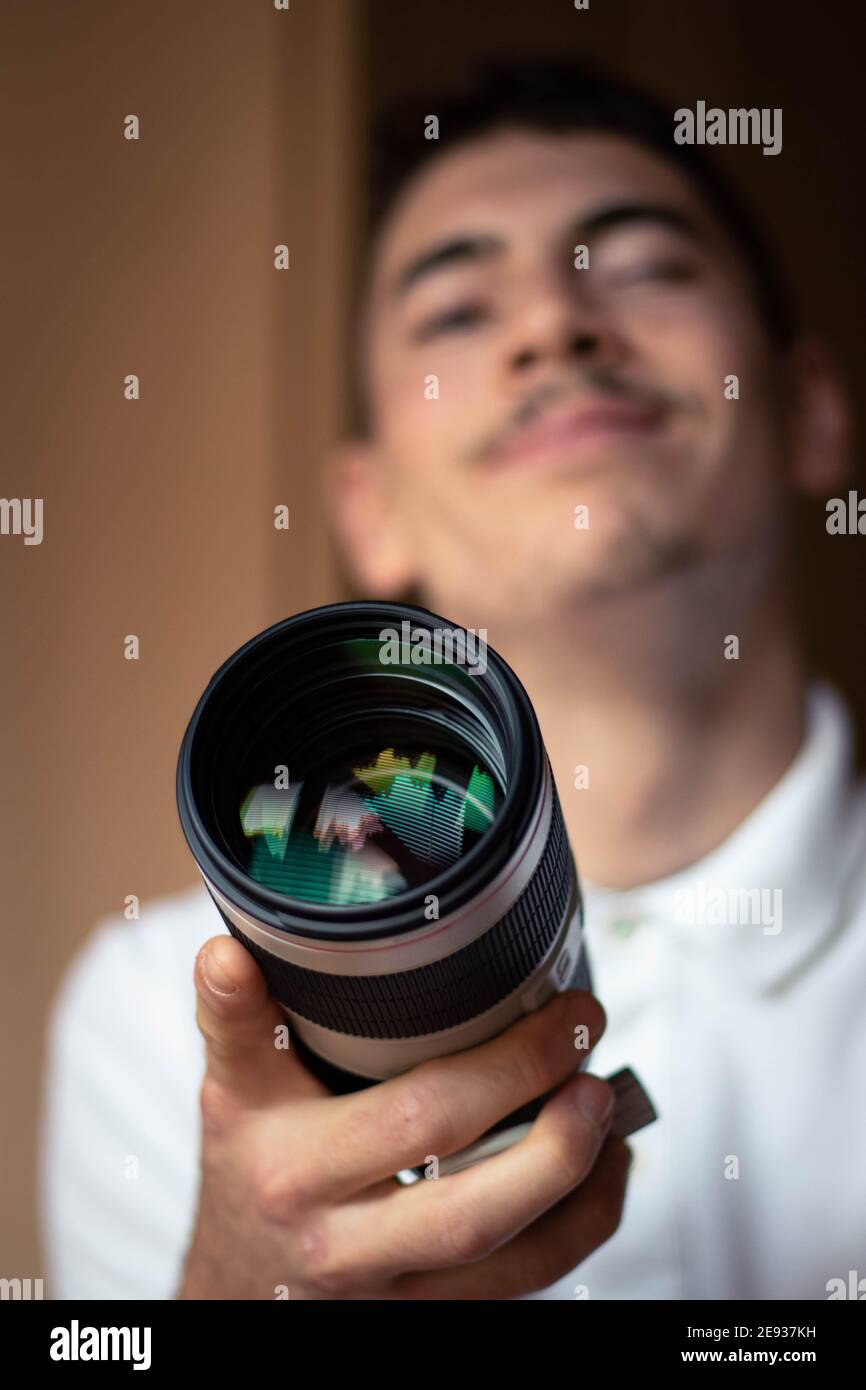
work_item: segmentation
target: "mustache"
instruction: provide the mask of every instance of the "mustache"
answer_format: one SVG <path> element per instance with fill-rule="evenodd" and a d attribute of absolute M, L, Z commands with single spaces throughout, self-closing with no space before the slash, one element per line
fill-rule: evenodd
<path fill-rule="evenodd" d="M 517 430 L 530 424 L 550 409 L 562 403 L 588 396 L 614 403 L 625 402 L 636 407 L 665 414 L 675 410 L 695 410 L 697 402 L 692 395 L 667 388 L 660 388 L 628 378 L 609 368 L 598 366 L 584 369 L 578 374 L 539 383 L 511 410 L 503 423 L 485 436 L 471 451 L 470 458 L 478 459 L 495 449 Z"/>

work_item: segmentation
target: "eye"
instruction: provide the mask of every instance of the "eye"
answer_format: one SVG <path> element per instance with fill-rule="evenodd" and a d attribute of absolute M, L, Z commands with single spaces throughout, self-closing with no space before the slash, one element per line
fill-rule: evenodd
<path fill-rule="evenodd" d="M 445 333 L 466 331 L 484 321 L 487 312 L 483 305 L 476 303 L 467 303 L 452 307 L 424 321 L 413 333 L 414 340 L 419 342 L 428 340 Z"/>
<path fill-rule="evenodd" d="M 639 262 L 609 271 L 605 277 L 606 281 L 616 287 L 622 285 L 628 286 L 634 283 L 653 282 L 674 284 L 691 282 L 697 278 L 697 268 L 692 262 L 679 258 L 657 258 Z"/>

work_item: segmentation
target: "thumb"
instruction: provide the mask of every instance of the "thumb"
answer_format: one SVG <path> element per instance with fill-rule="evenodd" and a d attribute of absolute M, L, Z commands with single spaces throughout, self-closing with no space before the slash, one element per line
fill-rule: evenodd
<path fill-rule="evenodd" d="M 230 935 L 213 937 L 201 948 L 196 959 L 194 977 L 197 994 L 197 1023 L 205 1040 L 208 1074 L 246 1106 L 258 1107 L 292 1098 L 327 1097 L 330 1093 L 304 1066 L 292 1050 L 287 1017 L 269 995 L 264 976 L 250 953 Z"/>

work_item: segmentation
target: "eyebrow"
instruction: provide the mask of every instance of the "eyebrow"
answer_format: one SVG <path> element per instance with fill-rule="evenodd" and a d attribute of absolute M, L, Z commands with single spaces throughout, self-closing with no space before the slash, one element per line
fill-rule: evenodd
<path fill-rule="evenodd" d="M 447 240 L 423 252 L 403 267 L 394 280 L 392 291 L 395 298 L 401 298 L 420 281 L 443 269 L 489 260 L 507 249 L 503 237 L 491 234 L 465 234 Z M 643 223 L 659 223 L 698 239 L 697 227 L 686 214 L 668 205 L 647 203 L 624 203 L 604 207 L 571 223 L 571 233 L 578 238 L 611 232 L 625 226 Z"/>
<path fill-rule="evenodd" d="M 618 229 L 623 226 L 647 222 L 661 224 L 685 233 L 697 239 L 698 233 L 696 225 L 685 213 L 669 205 L 646 203 L 626 203 L 603 208 L 578 222 L 576 229 L 578 234 L 596 234 Z"/>
<path fill-rule="evenodd" d="M 402 297 L 420 280 L 437 271 L 458 264 L 464 264 L 489 258 L 505 249 L 505 241 L 499 236 L 489 235 L 463 235 L 444 242 L 422 253 L 407 264 L 395 279 L 393 290 L 395 297 Z"/>

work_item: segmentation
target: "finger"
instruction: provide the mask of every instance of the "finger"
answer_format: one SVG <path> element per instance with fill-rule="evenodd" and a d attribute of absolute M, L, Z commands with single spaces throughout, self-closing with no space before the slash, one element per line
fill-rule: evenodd
<path fill-rule="evenodd" d="M 488 1042 L 447 1057 L 435 1059 L 363 1091 L 339 1098 L 322 1118 L 323 1161 L 317 1165 L 317 1185 L 324 1198 L 339 1199 L 406 1168 L 420 1165 L 430 1153 L 442 1158 L 462 1149 L 520 1106 L 545 1094 L 571 1075 L 586 1057 L 589 1049 L 575 1050 L 576 1028 L 587 1025 L 590 1050 L 602 1035 L 606 1020 L 601 1004 L 586 991 L 566 991 Z"/>
<path fill-rule="evenodd" d="M 257 1107 L 293 1096 L 308 1097 L 330 1094 L 307 1070 L 292 1051 L 286 1017 L 268 993 L 264 976 L 250 953 L 230 936 L 218 936 L 206 942 L 197 955 L 194 976 L 197 995 L 197 1023 L 205 1039 L 208 1077 L 249 1106 Z M 289 1041 L 289 1048 L 279 1045 Z"/>
<path fill-rule="evenodd" d="M 608 1136 L 589 1175 L 578 1188 L 511 1241 L 485 1259 L 461 1268 L 405 1275 L 393 1282 L 387 1296 L 395 1298 L 435 1300 L 508 1299 L 544 1290 L 573 1271 L 616 1232 L 622 1217 L 631 1151 L 619 1137 Z"/>
<path fill-rule="evenodd" d="M 364 1201 L 332 1208 L 325 1233 L 328 1249 L 345 1252 L 364 1283 L 374 1283 L 406 1271 L 440 1269 L 484 1259 L 547 1211 L 585 1179 L 597 1157 L 609 1127 L 615 1098 L 611 1086 L 600 1078 L 582 1074 L 566 1083 L 545 1105 L 526 1136 L 511 1148 L 462 1172 L 390 1192 L 375 1202 Z"/>

